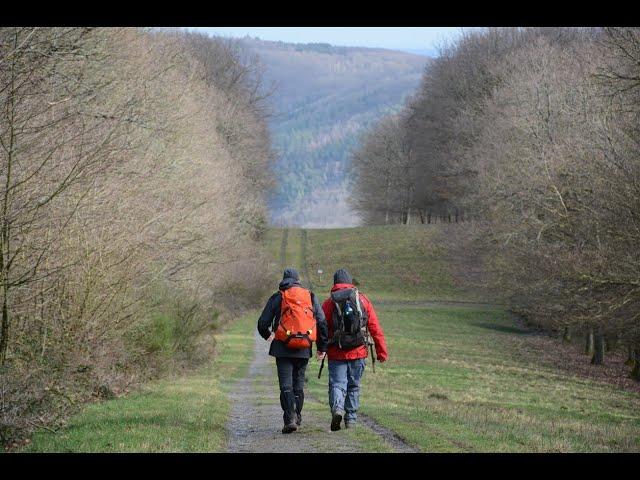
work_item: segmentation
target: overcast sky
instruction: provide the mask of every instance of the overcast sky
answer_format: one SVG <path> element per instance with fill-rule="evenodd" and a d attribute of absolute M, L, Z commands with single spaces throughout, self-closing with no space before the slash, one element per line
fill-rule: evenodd
<path fill-rule="evenodd" d="M 265 40 L 283 41 L 290 43 L 326 43 L 342 46 L 355 46 L 404 50 L 432 50 L 443 40 L 458 36 L 462 30 L 469 30 L 479 27 L 186 27 L 190 30 L 197 30 L 220 36 L 235 37 L 243 37 L 247 35 Z"/>

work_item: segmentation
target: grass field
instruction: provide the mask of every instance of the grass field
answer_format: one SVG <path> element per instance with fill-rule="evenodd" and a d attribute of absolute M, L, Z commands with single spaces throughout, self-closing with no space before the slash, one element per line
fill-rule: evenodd
<path fill-rule="evenodd" d="M 481 306 L 428 306 L 403 305 L 403 300 L 474 300 L 454 287 L 438 247 L 429 244 L 435 229 L 416 227 L 378 227 L 341 230 L 308 230 L 308 261 L 315 290 L 325 298 L 335 269 L 344 265 L 359 281 L 361 290 L 369 295 L 372 301 L 386 300 L 377 310 L 387 337 L 390 359 L 373 373 L 369 364 L 362 386 L 361 411 L 425 451 L 436 452 L 464 451 L 531 452 L 640 451 L 640 399 L 636 393 L 622 391 L 610 385 L 573 376 L 539 360 L 538 344 L 530 341 L 533 334 L 516 326 L 508 313 L 501 309 Z M 310 392 L 327 402 L 326 378 L 316 380 L 317 370 L 310 378 Z M 317 274 L 318 267 L 325 271 L 322 275 Z"/>
<path fill-rule="evenodd" d="M 418 225 L 412 225 L 401 228 L 394 226 L 383 226 L 347 229 L 307 230 L 307 242 L 309 278 L 318 292 L 328 292 L 332 284 L 332 275 L 338 267 L 346 268 L 360 284 L 360 288 L 379 300 L 423 300 L 427 299 L 454 300 L 459 298 L 459 293 L 455 287 L 445 259 L 445 253 L 434 239 L 437 230 Z"/>
<path fill-rule="evenodd" d="M 35 452 L 203 452 L 220 451 L 226 448 L 225 426 L 229 411 L 228 391 L 234 381 L 245 373 L 253 352 L 246 348 L 248 335 L 251 339 L 255 321 L 255 313 L 243 317 L 229 326 L 217 339 L 217 355 L 213 363 L 209 366 L 191 374 L 149 383 L 141 391 L 122 398 L 88 405 L 83 411 L 71 419 L 67 428 L 55 434 L 46 431 L 35 434 L 29 447 L 22 451 Z"/>

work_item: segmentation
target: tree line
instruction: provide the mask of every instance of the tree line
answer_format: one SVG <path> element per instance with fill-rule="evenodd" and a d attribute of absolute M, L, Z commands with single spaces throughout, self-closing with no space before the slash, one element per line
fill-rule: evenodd
<path fill-rule="evenodd" d="M 633 378 L 640 378 L 640 28 L 490 28 L 463 34 L 459 39 L 443 46 L 426 68 L 420 87 L 399 114 L 386 117 L 366 133 L 352 160 L 354 184 L 351 202 L 366 224 L 432 223 L 435 217 L 448 222 L 463 221 L 472 241 L 464 246 L 482 253 L 496 286 L 531 323 L 561 334 L 566 342 L 580 338 L 593 364 L 603 363 L 607 349 L 625 349 Z"/>
<path fill-rule="evenodd" d="M 244 308 L 265 285 L 267 269 L 261 242 L 266 226 L 265 196 L 272 186 L 266 171 L 273 158 L 266 123 L 269 113 L 264 100 L 259 62 L 233 42 L 171 30 L 124 28 L 50 28 L 0 27 L 0 404 L 0 440 L 7 442 L 34 428 L 55 428 L 80 403 L 94 396 L 109 396 L 137 382 L 179 366 L 196 364 L 209 357 L 213 344 L 211 333 L 225 317 L 225 308 Z"/>

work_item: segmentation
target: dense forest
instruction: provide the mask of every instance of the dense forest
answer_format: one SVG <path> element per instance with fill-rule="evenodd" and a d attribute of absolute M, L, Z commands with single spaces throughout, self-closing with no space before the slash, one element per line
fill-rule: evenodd
<path fill-rule="evenodd" d="M 341 226 L 356 225 L 359 221 L 347 202 L 347 193 L 353 180 L 348 175 L 350 152 L 357 147 L 360 133 L 383 115 L 398 109 L 406 96 L 416 88 L 428 59 L 420 56 L 387 50 L 332 46 L 327 44 L 292 44 L 245 38 L 241 40 L 246 49 L 259 57 L 263 72 L 262 92 L 273 92 L 270 98 L 274 113 L 270 120 L 272 137 L 277 156 L 275 172 L 277 186 L 271 199 L 272 220 L 274 224 L 314 226 Z"/>
<path fill-rule="evenodd" d="M 592 364 L 603 364 L 606 351 L 624 350 L 633 377 L 640 380 L 640 162 L 640 28 L 494 28 L 468 33 L 443 48 L 427 68 L 418 91 L 399 113 L 386 117 L 370 129 L 353 158 L 353 175 L 358 178 L 350 201 L 368 224 L 464 222 L 458 239 L 449 239 L 462 255 L 478 252 L 494 283 L 494 290 L 505 294 L 514 310 L 522 313 L 531 324 L 556 333 L 566 342 L 579 341 Z"/>
<path fill-rule="evenodd" d="M 135 383 L 209 358 L 213 347 L 212 332 L 225 319 L 226 305 L 236 310 L 253 303 L 265 285 L 267 267 L 261 241 L 267 225 L 266 194 L 274 183 L 267 172 L 273 157 L 266 121 L 268 109 L 258 90 L 260 70 L 232 43 L 196 34 L 126 28 L 49 28 L 5 27 L 0 29 L 0 295 L 2 304 L 0 340 L 0 440 L 5 441 L 33 428 L 55 429 L 79 404 L 96 397 L 111 397 Z"/>

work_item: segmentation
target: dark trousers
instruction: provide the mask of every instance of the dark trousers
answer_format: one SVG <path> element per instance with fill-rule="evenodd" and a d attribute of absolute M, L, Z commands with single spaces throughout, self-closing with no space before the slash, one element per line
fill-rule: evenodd
<path fill-rule="evenodd" d="M 283 418 L 285 425 L 294 422 L 296 418 L 296 414 L 301 414 L 304 401 L 304 390 L 305 372 L 309 359 L 305 358 L 275 357 L 280 388 L 280 401 L 283 412 Z"/>

